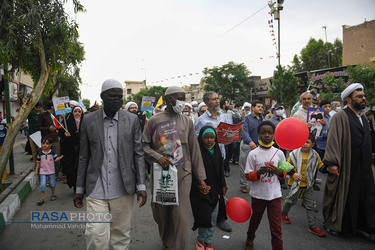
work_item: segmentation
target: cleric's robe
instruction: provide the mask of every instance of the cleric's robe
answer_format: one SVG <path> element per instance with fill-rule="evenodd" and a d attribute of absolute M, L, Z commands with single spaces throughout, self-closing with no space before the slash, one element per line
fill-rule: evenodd
<path fill-rule="evenodd" d="M 333 115 L 328 131 L 327 144 L 324 160 L 325 165 L 331 165 L 338 166 L 340 175 L 338 176 L 328 174 L 324 192 L 323 205 L 323 209 L 324 223 L 327 228 L 340 232 L 349 232 L 354 233 L 356 229 L 360 229 L 369 233 L 375 233 L 375 188 L 374 179 L 371 167 L 371 148 L 372 148 L 368 121 L 363 115 L 360 117 L 364 126 L 362 126 L 358 117 L 349 107 Z"/>

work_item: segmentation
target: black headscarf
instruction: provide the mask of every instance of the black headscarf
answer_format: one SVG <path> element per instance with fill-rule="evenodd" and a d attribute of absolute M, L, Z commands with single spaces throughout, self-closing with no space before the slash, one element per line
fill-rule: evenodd
<path fill-rule="evenodd" d="M 199 185 L 198 181 L 194 175 L 192 181 L 192 186 L 190 194 L 190 198 L 194 219 L 194 225 L 192 229 L 195 230 L 199 227 L 206 228 L 211 228 L 211 216 L 212 212 L 216 206 L 219 199 L 223 199 L 223 189 L 226 185 L 223 169 L 222 168 L 223 164 L 223 160 L 220 149 L 218 143 L 216 135 L 215 136 L 215 140 L 214 151 L 212 155 L 207 148 L 203 145 L 203 133 L 207 128 L 215 129 L 211 126 L 204 126 L 200 131 L 198 138 L 198 140 L 205 169 L 207 178 L 205 181 L 207 185 L 211 187 L 210 192 L 206 195 L 201 193 L 199 190 Z"/>

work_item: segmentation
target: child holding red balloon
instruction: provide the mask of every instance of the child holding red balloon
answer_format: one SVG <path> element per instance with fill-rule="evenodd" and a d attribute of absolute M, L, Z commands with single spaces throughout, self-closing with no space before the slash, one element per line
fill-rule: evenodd
<path fill-rule="evenodd" d="M 316 225 L 316 215 L 315 211 L 316 207 L 316 203 L 314 197 L 314 193 L 313 186 L 315 182 L 315 173 L 320 169 L 323 173 L 324 165 L 320 158 L 318 153 L 313 148 L 315 141 L 315 136 L 309 133 L 309 137 L 305 144 L 300 148 L 293 150 L 287 161 L 295 167 L 287 174 L 291 176 L 287 184 L 290 186 L 290 191 L 285 201 L 282 212 L 282 221 L 287 224 L 291 224 L 288 214 L 292 206 L 296 204 L 299 199 L 303 199 L 303 203 L 306 208 L 309 226 L 308 231 L 320 237 L 326 236 L 326 233 L 320 230 Z"/>
<path fill-rule="evenodd" d="M 198 230 L 196 245 L 196 250 L 213 250 L 212 243 L 212 239 L 214 235 L 216 224 L 216 220 L 219 210 L 219 200 L 224 198 L 227 189 L 224 174 L 222 167 L 223 160 L 217 140 L 216 132 L 212 126 L 204 126 L 200 131 L 198 138 L 198 140 L 204 165 L 207 179 L 205 181 L 210 188 L 208 195 L 203 193 L 199 189 L 200 186 L 196 178 L 193 175 L 190 195 L 190 199 L 194 220 L 193 231 Z"/>
<path fill-rule="evenodd" d="M 282 151 L 279 150 L 272 146 L 274 144 L 273 139 L 275 128 L 274 124 L 269 121 L 265 121 L 260 123 L 257 129 L 259 142 L 259 147 L 251 151 L 248 156 L 245 170 L 246 178 L 252 182 L 250 193 L 253 212 L 249 224 L 245 245 L 245 249 L 248 250 L 253 249 L 253 242 L 255 238 L 255 233 L 262 219 L 265 210 L 266 208 L 271 232 L 272 239 L 271 241 L 273 249 L 283 249 L 281 222 L 281 200 L 282 194 L 279 179 L 283 179 L 287 173 L 276 167 L 280 161 L 285 161 L 285 157 Z"/>

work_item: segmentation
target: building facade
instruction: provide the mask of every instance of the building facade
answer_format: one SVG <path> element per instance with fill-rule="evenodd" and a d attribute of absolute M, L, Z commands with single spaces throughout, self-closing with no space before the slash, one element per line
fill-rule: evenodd
<path fill-rule="evenodd" d="M 125 83 L 125 87 L 123 93 L 124 98 L 126 99 L 130 98 L 132 94 L 136 94 L 141 91 L 141 90 L 146 88 L 146 85 L 144 81 L 127 81 L 126 79 Z"/>
<path fill-rule="evenodd" d="M 16 117 L 24 96 L 32 92 L 34 83 L 30 76 L 22 72 L 20 72 L 13 77 L 9 82 L 10 105 L 10 112 L 11 117 Z M 0 114 L 2 120 L 6 117 L 6 106 L 4 89 L 3 70 L 1 70 L 0 82 Z"/>
<path fill-rule="evenodd" d="M 375 65 L 375 20 L 370 21 L 366 21 L 362 24 L 357 25 L 355 26 L 343 25 L 343 65 L 357 64 L 362 63 L 367 63 Z"/>

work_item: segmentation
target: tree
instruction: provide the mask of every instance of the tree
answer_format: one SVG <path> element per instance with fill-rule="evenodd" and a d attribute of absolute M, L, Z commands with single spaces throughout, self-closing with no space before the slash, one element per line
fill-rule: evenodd
<path fill-rule="evenodd" d="M 298 78 L 293 75 L 292 69 L 287 69 L 281 66 L 277 66 L 277 71 L 275 71 L 272 81 L 272 84 L 269 91 L 269 95 L 276 97 L 279 104 L 284 106 L 286 110 L 288 116 L 290 115 L 290 111 L 297 99 L 298 93 L 297 87 L 298 85 Z"/>
<path fill-rule="evenodd" d="M 233 102 L 238 103 L 243 102 L 245 98 L 245 93 L 249 92 L 252 86 L 252 82 L 248 79 L 251 73 L 248 69 L 245 64 L 241 63 L 239 64 L 231 61 L 226 64 L 220 67 L 204 68 L 203 72 L 205 81 L 204 90 L 207 91 L 214 91 L 223 98 Z"/>
<path fill-rule="evenodd" d="M 90 100 L 85 98 L 83 99 L 82 100 L 83 105 L 84 104 L 87 109 L 91 107 L 90 104 Z"/>
<path fill-rule="evenodd" d="M 367 106 L 371 107 L 375 105 L 375 66 L 371 66 L 367 64 L 359 64 L 359 65 L 348 67 L 347 71 L 349 71 L 349 81 L 352 83 L 360 83 L 364 86 L 365 90 L 366 98 L 366 102 Z"/>
<path fill-rule="evenodd" d="M 334 74 L 329 72 L 328 72 L 323 76 L 322 83 L 324 84 L 323 88 L 319 91 L 320 96 L 320 100 L 329 100 L 330 102 L 335 101 L 340 101 L 340 94 L 346 87 L 345 81 L 341 78 L 335 78 Z"/>
<path fill-rule="evenodd" d="M 124 103 L 126 103 L 130 101 L 136 102 L 139 108 L 141 107 L 142 99 L 143 96 L 148 96 L 155 97 L 155 103 L 159 100 L 160 96 L 163 96 L 163 100 L 165 100 L 165 96 L 164 95 L 167 88 L 168 87 L 155 86 L 153 86 L 150 88 L 139 90 L 141 91 L 136 94 L 132 94 L 130 98 L 124 100 Z"/>
<path fill-rule="evenodd" d="M 292 68 L 294 72 L 298 72 L 309 71 L 327 68 L 337 67 L 342 66 L 342 43 L 337 37 L 333 44 L 328 42 L 324 43 L 320 38 L 318 41 L 311 37 L 308 43 L 301 51 L 299 57 L 296 53 L 292 62 Z"/>
<path fill-rule="evenodd" d="M 74 57 L 71 52 L 77 50 L 83 50 L 82 45 L 78 39 L 79 37 L 76 23 L 68 17 L 64 10 L 64 6 L 65 0 L 37 1 L 38 0 L 2 1 L 0 8 L 0 68 L 4 69 L 4 78 L 9 81 L 14 74 L 20 69 L 31 76 L 34 81 L 34 87 L 32 92 L 24 98 L 23 103 L 18 114 L 9 129 L 2 148 L 0 152 L 0 176 L 2 176 L 14 144 L 16 136 L 27 116 L 41 97 L 47 81 L 53 81 L 49 76 L 62 72 L 64 68 L 75 67 L 81 62 L 81 58 Z M 78 0 L 73 0 L 75 12 L 84 11 L 83 7 Z M 8 65 L 11 67 L 8 74 Z"/>

